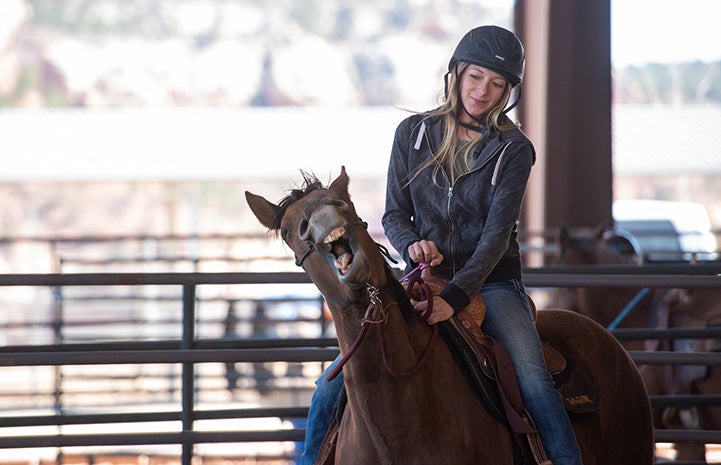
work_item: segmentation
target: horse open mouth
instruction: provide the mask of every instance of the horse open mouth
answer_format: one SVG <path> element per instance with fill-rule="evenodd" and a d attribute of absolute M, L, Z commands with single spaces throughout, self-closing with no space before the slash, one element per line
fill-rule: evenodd
<path fill-rule="evenodd" d="M 323 243 L 329 245 L 330 251 L 335 258 L 334 264 L 341 276 L 346 276 L 349 272 L 351 268 L 353 259 L 353 252 L 349 242 L 345 235 L 345 226 L 341 226 L 334 229 L 324 238 Z"/>

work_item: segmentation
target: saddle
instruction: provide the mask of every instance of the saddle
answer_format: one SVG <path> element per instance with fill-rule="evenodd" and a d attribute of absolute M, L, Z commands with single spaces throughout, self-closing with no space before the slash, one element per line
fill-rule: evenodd
<path fill-rule="evenodd" d="M 498 392 L 513 396 L 520 402 L 520 394 L 512 393 L 518 389 L 515 375 L 505 350 L 499 342 L 482 333 L 481 328 L 486 312 L 485 304 L 480 293 L 476 293 L 465 309 L 446 321 L 439 323 L 439 330 L 469 379 L 469 381 L 481 400 L 500 421 L 508 422 L 508 416 L 502 407 Z M 565 408 L 569 413 L 578 414 L 590 413 L 599 409 L 598 396 L 587 375 L 547 341 L 542 346 L 547 369 L 551 373 L 557 389 L 561 392 Z M 421 279 L 431 290 L 433 295 L 438 295 L 448 282 L 434 275 L 431 268 L 427 268 L 422 271 Z M 529 296 L 529 303 L 535 320 L 537 313 L 535 304 Z M 418 296 L 411 288 L 411 298 L 418 300 Z"/>
<path fill-rule="evenodd" d="M 524 415 L 517 382 L 508 354 L 499 342 L 482 333 L 479 328 L 470 327 L 464 323 L 462 312 L 455 317 L 440 323 L 441 334 L 451 349 L 479 398 L 498 420 L 507 423 L 514 417 L 501 397 L 505 395 L 509 400 L 513 400 L 511 406 L 520 416 Z M 598 396 L 594 387 L 585 373 L 548 342 L 543 342 L 542 347 L 547 369 L 551 373 L 556 387 L 562 395 L 565 409 L 571 414 L 586 414 L 598 410 L 599 406 Z"/>
<path fill-rule="evenodd" d="M 528 447 L 535 463 L 541 465 L 549 463 L 532 420 L 524 408 L 517 379 L 509 355 L 500 343 L 482 332 L 481 326 L 485 317 L 485 304 L 481 294 L 477 293 L 466 308 L 449 319 L 438 324 L 441 334 L 461 367 L 478 398 L 497 420 L 507 425 L 511 430 L 519 453 L 525 455 Z M 556 387 L 561 394 L 566 411 L 575 415 L 588 414 L 599 409 L 598 395 L 586 374 L 549 343 L 543 342 L 542 347 L 547 369 L 551 373 Z M 433 295 L 438 295 L 447 282 L 437 277 L 428 268 L 423 270 L 421 281 L 430 288 Z M 537 313 L 535 305 L 529 295 L 529 303 L 535 320 Z M 522 442 L 523 435 L 527 440 L 527 447 Z M 411 298 L 417 300 L 411 288 Z"/>

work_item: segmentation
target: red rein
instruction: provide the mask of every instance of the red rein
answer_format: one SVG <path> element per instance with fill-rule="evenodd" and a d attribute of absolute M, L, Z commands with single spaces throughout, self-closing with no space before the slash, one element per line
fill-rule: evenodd
<path fill-rule="evenodd" d="M 387 351 L 385 333 L 385 324 L 387 320 L 387 314 L 378 295 L 378 289 L 368 286 L 370 301 L 361 325 L 361 330 L 348 351 L 329 374 L 326 379 L 330 381 L 336 377 L 361 344 L 366 335 L 371 324 L 380 324 L 380 339 L 382 356 L 385 367 L 392 376 L 397 379 L 410 376 L 418 372 L 424 365 L 430 353 L 438 333 L 438 326 L 432 325 L 433 333 L 420 359 L 413 368 L 402 371 L 397 371 L 391 367 Z M 418 315 L 420 320 L 426 323 L 432 312 L 433 308 L 433 297 L 431 289 L 420 277 L 416 276 L 410 279 L 406 286 L 406 294 L 411 300 L 417 286 L 421 299 L 427 301 L 427 309 Z M 429 266 L 425 264 L 421 264 L 401 279 L 403 281 L 415 272 Z M 373 313 L 378 313 L 379 317 L 373 317 Z"/>

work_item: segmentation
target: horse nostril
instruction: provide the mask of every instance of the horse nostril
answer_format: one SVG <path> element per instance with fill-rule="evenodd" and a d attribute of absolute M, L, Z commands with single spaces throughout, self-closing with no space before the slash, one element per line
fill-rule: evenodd
<path fill-rule="evenodd" d="M 309 221 L 306 219 L 302 219 L 299 225 L 299 237 L 302 239 L 306 240 L 308 239 L 309 229 Z"/>

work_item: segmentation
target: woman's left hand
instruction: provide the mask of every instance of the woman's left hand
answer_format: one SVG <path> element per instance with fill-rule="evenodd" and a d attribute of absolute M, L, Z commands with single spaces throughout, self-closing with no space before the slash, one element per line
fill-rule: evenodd
<path fill-rule="evenodd" d="M 443 299 L 437 296 L 433 296 L 433 310 L 427 321 L 428 324 L 435 324 L 448 319 L 453 316 L 454 312 L 453 308 Z M 426 311 L 428 304 L 426 300 L 418 301 L 413 300 L 412 303 L 416 311 L 421 312 Z"/>
<path fill-rule="evenodd" d="M 444 256 L 439 251 L 436 245 L 433 241 L 422 239 L 411 244 L 408 248 L 408 254 L 412 261 L 419 264 L 424 263 L 430 266 L 438 266 L 443 262 Z"/>

